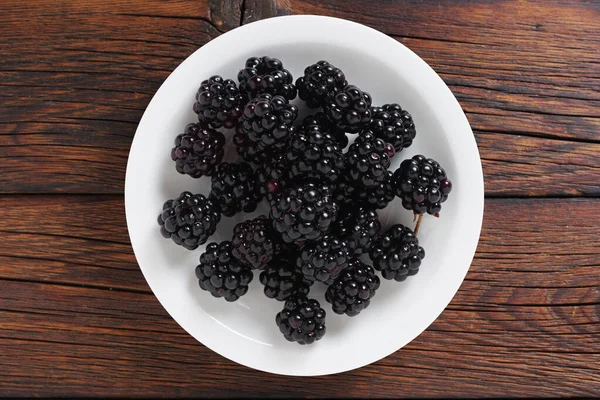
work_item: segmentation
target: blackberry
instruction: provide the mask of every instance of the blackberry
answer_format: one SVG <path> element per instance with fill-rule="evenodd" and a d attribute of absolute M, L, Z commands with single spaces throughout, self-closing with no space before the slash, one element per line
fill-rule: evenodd
<path fill-rule="evenodd" d="M 377 186 L 389 178 L 387 171 L 390 165 L 390 157 L 387 151 L 386 145 L 381 139 L 376 138 L 371 132 L 367 131 L 360 134 L 349 148 L 346 154 L 346 162 L 348 169 L 348 176 L 352 184 L 368 188 Z"/>
<path fill-rule="evenodd" d="M 373 298 L 380 285 L 380 281 L 379 277 L 375 275 L 373 268 L 363 263 L 357 259 L 351 259 L 348 266 L 340 275 L 328 288 L 325 294 L 326 301 L 332 304 L 333 311 L 338 314 L 346 314 L 349 316 L 355 316 L 370 305 L 370 299 Z"/>
<path fill-rule="evenodd" d="M 200 123 L 189 124 L 185 127 L 184 132 L 176 137 L 174 142 L 175 146 L 171 151 L 171 158 L 176 164 L 176 170 L 181 174 L 187 174 L 194 178 L 199 178 L 206 175 L 210 176 L 213 172 L 215 168 L 222 160 L 224 152 L 225 137 L 219 132 L 211 128 Z"/>
<path fill-rule="evenodd" d="M 333 121 L 336 127 L 350 133 L 358 133 L 371 122 L 371 111 L 370 109 L 372 100 L 370 94 L 362 91 L 357 87 L 353 85 L 348 85 L 333 96 L 329 98 L 324 108 L 327 116 Z"/>
<path fill-rule="evenodd" d="M 209 199 L 200 194 L 193 195 L 192 193 L 186 191 L 181 193 L 179 197 L 165 202 L 163 206 L 163 211 L 158 217 L 158 222 L 161 227 L 160 230 L 163 237 L 172 239 L 175 243 L 184 247 L 189 250 L 195 249 L 200 245 L 204 244 L 215 231 L 221 217 L 218 206 Z"/>
<path fill-rule="evenodd" d="M 345 148 L 348 143 L 348 139 L 345 133 L 345 131 L 338 128 L 333 123 L 322 111 L 315 114 L 305 117 L 300 128 L 299 129 L 307 133 L 317 131 L 324 133 L 328 133 L 338 144 L 341 149 Z"/>
<path fill-rule="evenodd" d="M 422 214 L 426 212 L 432 215 L 438 216 L 441 209 L 441 203 L 446 201 L 452 188 L 452 183 L 447 177 L 445 172 L 438 162 L 432 159 L 428 159 L 421 155 L 415 155 L 412 159 L 404 160 L 401 164 L 400 168 L 393 173 L 393 184 L 396 191 L 396 195 L 402 199 L 402 204 L 405 209 L 412 210 L 417 214 Z"/>
<path fill-rule="evenodd" d="M 288 341 L 297 342 L 302 345 L 307 344 L 311 344 L 322 338 L 326 331 L 325 322 L 326 312 L 320 306 L 319 301 L 302 296 L 294 296 L 286 300 L 283 310 L 276 315 L 275 321 L 281 332 Z"/>
<path fill-rule="evenodd" d="M 233 236 L 232 240 L 233 246 L 232 255 L 239 261 L 253 269 L 260 269 L 264 267 L 279 253 L 280 247 L 278 242 L 274 234 L 271 223 L 266 216 L 262 215 L 251 220 L 247 220 L 237 224 L 233 230 Z"/>
<path fill-rule="evenodd" d="M 221 76 L 215 75 L 202 82 L 196 94 L 196 100 L 193 107 L 194 112 L 198 115 L 198 119 L 214 128 L 219 128 L 224 127 L 228 129 L 234 128 L 242 114 L 242 96 L 239 91 L 236 84 L 233 80 L 229 79 L 224 80 Z"/>
<path fill-rule="evenodd" d="M 372 108 L 372 120 L 369 127 L 375 136 L 383 140 L 384 142 L 392 144 L 396 152 L 398 152 L 405 148 L 409 147 L 412 143 L 416 135 L 416 130 L 415 125 L 411 116 L 407 111 L 402 109 L 399 105 L 394 103 Z"/>
<path fill-rule="evenodd" d="M 341 149 L 333 139 L 329 135 L 318 130 L 306 132 L 298 132 L 294 137 L 289 148 L 285 154 L 287 164 L 289 165 L 290 180 L 303 179 L 308 180 L 313 179 L 318 181 L 323 180 L 333 183 L 337 181 L 345 166 L 345 160 L 344 155 Z"/>
<path fill-rule="evenodd" d="M 350 257 L 350 250 L 348 243 L 335 237 L 328 235 L 313 243 L 308 243 L 303 246 L 299 257 L 296 262 L 297 271 L 301 271 L 305 279 L 311 282 L 318 281 L 329 284 L 348 266 L 348 261 Z"/>
<path fill-rule="evenodd" d="M 386 171 L 384 180 L 369 188 L 368 189 L 354 190 L 354 197 L 355 201 L 368 207 L 374 209 L 384 209 L 395 197 L 395 190 L 393 186 L 392 172 Z"/>
<path fill-rule="evenodd" d="M 338 92 L 345 88 L 347 84 L 344 73 L 339 69 L 327 62 L 322 60 L 305 68 L 304 72 L 304 76 L 296 80 L 296 85 L 300 99 L 305 101 L 308 107 L 313 108 L 317 108 L 326 105 L 327 100 Z"/>
<path fill-rule="evenodd" d="M 338 214 L 338 218 L 334 224 L 331 233 L 342 239 L 346 240 L 349 246 L 354 252 L 354 254 L 358 256 L 364 253 L 368 253 L 374 243 L 378 238 L 381 231 L 381 225 L 376 211 L 364 206 L 360 206 L 357 210 L 355 207 L 347 207 L 341 208 Z"/>
<path fill-rule="evenodd" d="M 380 238 L 373 246 L 370 251 L 370 256 L 373 262 L 374 268 L 382 273 L 383 278 L 391 280 L 403 281 L 409 276 L 417 274 L 422 260 L 426 256 L 423 248 L 418 245 L 418 239 L 411 229 L 400 224 L 393 226 L 384 234 Z"/>
<path fill-rule="evenodd" d="M 242 117 L 237 126 L 233 140 L 239 154 L 247 161 L 261 164 L 275 157 L 286 149 L 295 130 L 293 124 L 299 114 L 296 106 L 290 104 L 283 96 L 273 96 L 269 94 L 262 94 L 249 102 L 246 106 Z"/>
<path fill-rule="evenodd" d="M 297 295 L 306 296 L 309 292 L 312 283 L 304 279 L 302 273 L 296 271 L 293 263 L 284 257 L 273 260 L 269 263 L 264 271 L 260 273 L 260 281 L 264 286 L 264 292 L 267 297 L 275 299 L 279 301 L 286 301 L 290 296 Z"/>
<path fill-rule="evenodd" d="M 211 179 L 212 183 L 209 197 L 212 201 L 220 206 L 221 212 L 224 216 L 230 217 L 241 211 L 248 213 L 255 210 L 258 203 L 261 199 L 260 195 L 256 192 L 256 179 L 250 164 L 242 162 L 237 164 L 231 163 L 221 163 L 216 169 Z"/>
<path fill-rule="evenodd" d="M 257 184 L 256 189 L 261 197 L 266 197 L 269 202 L 288 185 L 288 180 L 289 174 L 288 167 L 285 163 L 284 155 L 280 156 L 268 161 L 257 168 L 256 173 Z"/>
<path fill-rule="evenodd" d="M 239 71 L 238 76 L 239 86 L 240 90 L 249 100 L 261 94 L 266 93 L 273 95 L 280 95 L 289 100 L 293 100 L 296 96 L 296 88 L 293 83 L 293 78 L 289 71 L 283 68 L 282 62 L 278 59 L 265 56 L 263 57 L 251 57 L 246 61 L 245 68 Z"/>
<path fill-rule="evenodd" d="M 307 241 L 317 240 L 326 234 L 336 217 L 338 206 L 333 200 L 331 186 L 309 182 L 296 187 L 291 187 L 285 190 L 271 202 L 270 216 L 273 221 L 273 225 L 276 231 L 280 233 L 284 242 L 300 245 Z"/>
<path fill-rule="evenodd" d="M 247 293 L 249 284 L 253 278 L 253 274 L 249 267 L 243 265 L 232 256 L 232 244 L 228 240 L 220 243 L 213 242 L 207 245 L 205 251 L 200 257 L 200 262 L 195 271 L 196 276 L 199 280 L 199 284 L 200 288 L 209 292 L 215 297 L 221 297 L 230 302 L 238 300 L 240 297 Z"/>

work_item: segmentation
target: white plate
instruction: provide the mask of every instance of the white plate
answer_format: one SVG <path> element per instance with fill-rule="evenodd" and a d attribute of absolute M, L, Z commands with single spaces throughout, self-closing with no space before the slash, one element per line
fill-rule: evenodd
<path fill-rule="evenodd" d="M 130 152 L 126 174 L 125 199 L 127 222 L 132 245 L 141 269 L 151 289 L 167 311 L 190 334 L 212 350 L 236 362 L 259 370 L 288 375 L 320 375 L 342 372 L 372 363 L 400 349 L 427 328 L 444 309 L 457 291 L 467 272 L 475 252 L 483 217 L 483 177 L 477 146 L 465 115 L 447 86 L 425 62 L 397 41 L 373 29 L 345 20 L 314 16 L 292 16 L 274 18 L 246 25 L 218 37 L 191 55 L 169 76 L 151 101 L 138 127 Z M 438 219 L 426 215 L 419 234 L 420 242 L 427 254 L 419 273 L 402 283 L 385 280 L 369 308 L 355 318 L 335 315 L 323 298 L 323 288 L 317 288 L 315 295 L 327 312 L 327 333 L 322 340 L 308 347 L 286 342 L 273 321 L 283 303 L 265 298 L 256 274 L 248 293 L 235 303 L 228 303 L 199 289 L 194 270 L 204 246 L 192 253 L 161 237 L 156 220 L 164 201 L 177 196 L 184 190 L 206 194 L 210 191 L 210 178 L 194 179 L 177 173 L 169 156 L 174 137 L 189 123 L 197 120 L 191 108 L 200 81 L 215 74 L 234 79 L 248 57 L 267 55 L 279 58 L 297 79 L 306 66 L 324 58 L 343 70 L 349 82 L 371 93 L 375 105 L 398 102 L 413 115 L 417 128 L 417 137 L 413 145 L 395 157 L 392 166 L 394 170 L 403 159 L 419 154 L 436 159 L 446 170 L 453 183 L 453 190 Z M 383 224 L 388 227 L 395 223 L 413 225 L 411 212 L 404 210 L 397 199 L 379 214 Z M 233 225 L 249 216 L 239 215 L 233 218 L 224 218 L 212 241 L 230 240 Z M 227 158 L 235 159 L 235 150 L 229 149 Z"/>

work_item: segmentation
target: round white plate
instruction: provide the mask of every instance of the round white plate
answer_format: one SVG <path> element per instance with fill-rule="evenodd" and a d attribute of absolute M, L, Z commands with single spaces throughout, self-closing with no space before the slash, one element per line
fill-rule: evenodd
<path fill-rule="evenodd" d="M 477 146 L 465 115 L 447 86 L 425 62 L 397 41 L 377 31 L 359 24 L 339 19 L 315 16 L 292 16 L 268 19 L 243 26 L 218 37 L 191 55 L 169 76 L 151 101 L 138 127 L 129 155 L 125 187 L 126 216 L 131 242 L 142 272 L 156 297 L 173 318 L 196 339 L 216 352 L 236 362 L 259 370 L 288 375 L 320 375 L 342 372 L 372 363 L 398 350 L 426 329 L 444 309 L 457 291 L 467 272 L 475 252 L 483 217 L 483 176 Z M 446 170 L 453 183 L 453 191 L 443 207 L 440 219 L 425 215 L 418 237 L 427 254 L 419 273 L 401 283 L 384 280 L 369 308 L 358 316 L 351 318 L 334 314 L 323 298 L 323 288 L 317 285 L 311 293 L 327 311 L 327 332 L 323 339 L 308 347 L 285 341 L 275 324 L 275 316 L 284 304 L 264 297 L 257 273 L 247 294 L 235 303 L 229 303 L 199 289 L 194 270 L 204 246 L 195 251 L 188 251 L 161 237 L 156 220 L 164 202 L 185 190 L 208 195 L 211 181 L 205 177 L 198 180 L 177 173 L 170 158 L 174 138 L 189 123 L 198 120 L 192 110 L 195 93 L 201 81 L 215 74 L 234 79 L 248 57 L 264 55 L 280 58 L 296 79 L 305 67 L 322 59 L 327 60 L 344 71 L 348 81 L 371 93 L 374 105 L 397 102 L 413 115 L 418 134 L 413 145 L 394 157 L 391 169 L 396 169 L 402 160 L 420 154 L 436 159 Z M 412 213 L 402 208 L 398 198 L 379 214 L 385 228 L 399 222 L 414 227 Z M 234 224 L 251 216 L 239 215 L 233 218 L 223 218 L 212 241 L 230 240 Z M 226 158 L 233 161 L 236 157 L 233 146 L 229 146 Z M 253 215 L 267 212 L 265 206 Z"/>

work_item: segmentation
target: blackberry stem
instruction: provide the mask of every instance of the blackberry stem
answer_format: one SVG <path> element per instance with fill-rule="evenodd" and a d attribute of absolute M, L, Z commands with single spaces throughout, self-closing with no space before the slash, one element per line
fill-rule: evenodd
<path fill-rule="evenodd" d="M 423 214 L 419 214 L 418 217 L 414 231 L 415 236 L 417 236 L 419 228 L 420 228 L 421 223 L 423 216 Z"/>

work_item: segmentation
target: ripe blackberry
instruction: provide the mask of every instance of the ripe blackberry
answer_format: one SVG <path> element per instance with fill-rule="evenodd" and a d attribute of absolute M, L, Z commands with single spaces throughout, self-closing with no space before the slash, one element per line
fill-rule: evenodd
<path fill-rule="evenodd" d="M 308 243 L 303 246 L 299 257 L 296 262 L 297 269 L 303 273 L 305 279 L 311 282 L 318 281 L 329 284 L 348 266 L 348 261 L 350 258 L 350 250 L 348 243 L 335 237 L 328 235 L 313 243 Z"/>
<path fill-rule="evenodd" d="M 196 94 L 196 100 L 193 107 L 194 112 L 198 115 L 198 119 L 214 128 L 219 128 L 223 127 L 230 129 L 234 127 L 241 116 L 243 107 L 242 102 L 242 96 L 239 91 L 236 84 L 233 80 L 229 79 L 224 80 L 221 76 L 215 75 L 202 82 Z"/>
<path fill-rule="evenodd" d="M 260 269 L 264 267 L 279 253 L 280 247 L 273 231 L 271 222 L 266 216 L 262 215 L 251 220 L 247 220 L 237 224 L 233 230 L 233 236 L 232 240 L 233 246 L 232 255 L 239 261 L 253 269 Z"/>
<path fill-rule="evenodd" d="M 384 209 L 395 197 L 395 190 L 393 186 L 392 172 L 386 171 L 384 180 L 369 188 L 356 190 L 353 191 L 355 201 L 368 207 L 374 209 Z"/>
<path fill-rule="evenodd" d="M 393 226 L 384 234 L 380 237 L 370 250 L 370 256 L 373 262 L 374 268 L 382 273 L 383 278 L 391 280 L 403 281 L 409 276 L 417 274 L 422 260 L 425 256 L 423 248 L 418 245 L 418 239 L 411 229 L 400 224 Z"/>
<path fill-rule="evenodd" d="M 302 179 L 307 180 L 313 179 L 318 181 L 323 180 L 333 183 L 337 181 L 345 166 L 345 159 L 342 150 L 332 138 L 327 134 L 318 130 L 313 130 L 308 132 L 301 131 L 296 134 L 291 142 L 290 146 L 285 154 L 286 162 L 289 167 L 289 174 L 290 180 Z"/>
<path fill-rule="evenodd" d="M 323 60 L 305 68 L 304 72 L 304 76 L 297 79 L 296 84 L 299 97 L 306 102 L 307 106 L 311 108 L 317 108 L 326 105 L 327 99 L 331 97 L 346 87 L 347 83 L 344 73 L 340 69 Z"/>
<path fill-rule="evenodd" d="M 275 157 L 288 147 L 290 138 L 295 131 L 293 124 L 297 117 L 298 113 L 297 107 L 288 103 L 284 97 L 267 94 L 262 94 L 249 102 L 246 106 L 242 117 L 237 126 L 233 140 L 239 154 L 247 161 L 261 164 Z"/>
<path fill-rule="evenodd" d="M 401 164 L 400 168 L 393 173 L 393 184 L 396 191 L 396 195 L 402 199 L 402 204 L 405 209 L 412 210 L 418 214 L 427 213 L 438 216 L 441 209 L 441 203 L 446 201 L 452 188 L 452 183 L 447 177 L 445 172 L 438 162 L 432 159 L 428 159 L 421 155 L 415 155 L 412 159 L 404 160 Z"/>
<path fill-rule="evenodd" d="M 372 100 L 370 94 L 362 91 L 357 87 L 353 85 L 348 85 L 330 98 L 324 107 L 326 114 L 334 123 L 336 127 L 350 133 L 358 133 L 371 122 L 371 111 L 370 109 Z"/>
<path fill-rule="evenodd" d="M 181 174 L 187 174 L 194 178 L 199 178 L 206 175 L 209 176 L 213 173 L 214 169 L 222 160 L 224 152 L 225 137 L 219 132 L 211 128 L 200 123 L 189 124 L 185 127 L 184 132 L 176 137 L 174 142 L 175 146 L 171 151 L 171 158 L 176 164 L 176 170 Z"/>
<path fill-rule="evenodd" d="M 338 213 L 338 218 L 334 224 L 331 233 L 346 241 L 351 249 L 355 252 L 353 253 L 358 256 L 364 253 L 368 253 L 374 243 L 378 238 L 381 231 L 381 225 L 376 211 L 364 206 L 360 206 L 357 210 L 355 207 L 342 207 Z"/>
<path fill-rule="evenodd" d="M 160 230 L 163 237 L 172 239 L 175 243 L 184 247 L 189 250 L 196 249 L 199 245 L 204 244 L 215 231 L 221 217 L 218 206 L 209 199 L 200 194 L 193 195 L 192 193 L 186 191 L 181 193 L 179 197 L 165 202 L 163 206 L 163 211 L 158 217 L 158 222 L 161 227 Z"/>
<path fill-rule="evenodd" d="M 372 108 L 372 120 L 369 127 L 375 136 L 383 140 L 384 142 L 392 144 L 396 152 L 398 152 L 405 148 L 409 147 L 412 143 L 416 135 L 416 130 L 415 125 L 411 116 L 407 111 L 402 109 L 399 105 L 394 103 Z"/>
<path fill-rule="evenodd" d="M 266 197 L 269 202 L 288 185 L 289 172 L 288 167 L 285 163 L 284 154 L 273 159 L 269 160 L 257 168 L 256 173 L 257 184 L 256 189 L 261 197 Z"/>
<path fill-rule="evenodd" d="M 285 257 L 280 257 L 269 262 L 265 270 L 260 275 L 260 281 L 264 286 L 264 292 L 267 297 L 275 299 L 279 301 L 284 301 L 292 296 L 299 295 L 304 296 L 308 295 L 312 282 L 307 281 L 300 272 L 295 270 L 294 264 Z"/>
<path fill-rule="evenodd" d="M 338 209 L 337 204 L 333 201 L 331 186 L 310 182 L 295 187 L 291 187 L 285 190 L 271 202 L 270 216 L 273 221 L 273 225 L 276 231 L 280 233 L 284 242 L 300 245 L 307 241 L 317 240 L 327 233 L 331 224 L 335 220 Z"/>
<path fill-rule="evenodd" d="M 196 276 L 199 280 L 199 285 L 201 289 L 208 291 L 215 297 L 221 297 L 230 302 L 238 300 L 240 297 L 247 293 L 249 284 L 253 278 L 253 274 L 249 267 L 243 265 L 232 256 L 232 244 L 228 241 L 224 241 L 220 243 L 213 242 L 207 245 L 205 251 L 200 257 L 200 262 L 195 271 Z"/>
<path fill-rule="evenodd" d="M 249 164 L 243 162 L 238 164 L 230 163 L 222 163 L 216 168 L 215 172 L 211 178 L 211 191 L 209 197 L 212 201 L 220 206 L 221 212 L 224 216 L 230 217 L 241 211 L 248 213 L 255 210 L 258 203 L 261 199 L 260 195 L 256 192 L 256 180 L 254 172 Z"/>
<path fill-rule="evenodd" d="M 344 149 L 349 142 L 344 130 L 337 128 L 329 118 L 322 112 L 319 112 L 315 114 L 305 117 L 299 130 L 307 133 L 317 131 L 324 133 L 328 133 L 338 144 L 341 149 Z"/>
<path fill-rule="evenodd" d="M 246 96 L 247 101 L 261 94 L 267 93 L 273 95 L 280 95 L 289 100 L 293 100 L 296 96 L 296 88 L 293 83 L 293 78 L 289 71 L 283 68 L 282 62 L 278 59 L 266 56 L 262 57 L 251 57 L 246 61 L 245 68 L 239 71 L 238 78 L 240 91 Z"/>
<path fill-rule="evenodd" d="M 281 332 L 288 341 L 297 342 L 302 345 L 307 344 L 311 344 L 322 338 L 326 331 L 325 324 L 326 313 L 317 300 L 309 299 L 304 296 L 291 296 L 285 303 L 283 310 L 276 315 L 275 321 Z"/>
<path fill-rule="evenodd" d="M 369 131 L 365 131 L 358 136 L 353 144 L 351 144 L 346 154 L 346 162 L 348 170 L 348 176 L 352 184 L 368 188 L 377 186 L 389 178 L 387 172 L 390 165 L 390 157 L 387 151 L 386 145 L 381 139 L 377 138 Z"/>
<path fill-rule="evenodd" d="M 349 316 L 356 316 L 363 310 L 369 306 L 371 297 L 372 299 L 380 285 L 380 279 L 375 273 L 372 267 L 365 264 L 355 258 L 350 261 L 348 266 L 333 283 L 328 288 L 325 294 L 326 301 L 332 304 L 333 311 L 338 314 L 346 314 Z"/>

